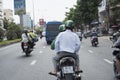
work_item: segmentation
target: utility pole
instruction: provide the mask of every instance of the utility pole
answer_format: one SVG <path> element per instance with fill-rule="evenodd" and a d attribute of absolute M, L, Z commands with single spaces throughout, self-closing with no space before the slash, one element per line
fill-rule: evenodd
<path fill-rule="evenodd" d="M 35 19 L 34 8 L 34 0 L 32 0 L 33 4 L 33 23 L 32 28 L 33 26 L 33 32 L 35 28 L 35 27 L 34 23 L 35 25 Z"/>
<path fill-rule="evenodd" d="M 107 19 L 107 33 L 109 31 L 110 21 L 110 10 L 109 12 L 110 8 L 110 5 L 109 0 L 107 0 L 106 7 Z"/>

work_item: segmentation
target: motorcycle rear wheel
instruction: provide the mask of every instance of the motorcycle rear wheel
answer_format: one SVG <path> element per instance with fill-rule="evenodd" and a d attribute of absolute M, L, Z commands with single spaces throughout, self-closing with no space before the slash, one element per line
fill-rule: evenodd
<path fill-rule="evenodd" d="M 73 75 L 71 74 L 66 74 L 65 76 L 65 80 L 74 80 Z"/>

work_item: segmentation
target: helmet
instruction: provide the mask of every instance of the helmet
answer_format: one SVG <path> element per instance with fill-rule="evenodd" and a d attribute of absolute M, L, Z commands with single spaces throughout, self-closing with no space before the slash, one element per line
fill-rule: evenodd
<path fill-rule="evenodd" d="M 25 29 L 23 32 L 24 33 L 28 33 L 28 30 Z"/>
<path fill-rule="evenodd" d="M 65 30 L 65 25 L 63 24 L 59 26 L 59 30 L 60 32 Z"/>
<path fill-rule="evenodd" d="M 67 28 L 71 28 L 72 30 L 74 26 L 74 22 L 71 20 L 69 20 L 65 22 L 65 27 Z"/>

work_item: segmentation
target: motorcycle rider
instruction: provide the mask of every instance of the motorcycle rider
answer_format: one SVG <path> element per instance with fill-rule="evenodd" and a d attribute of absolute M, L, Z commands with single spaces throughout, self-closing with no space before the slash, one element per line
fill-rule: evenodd
<path fill-rule="evenodd" d="M 120 78 L 120 54 L 119 52 L 116 56 L 116 65 L 118 73 L 116 76 L 116 77 Z M 115 43 L 114 43 L 112 47 L 120 47 L 120 35 Z"/>
<path fill-rule="evenodd" d="M 57 53 L 55 57 L 53 59 L 54 66 L 54 70 L 55 71 L 48 73 L 52 75 L 56 75 L 56 73 L 57 65 L 56 65 L 60 57 L 63 57 L 67 55 L 70 55 L 76 58 L 77 66 L 76 64 L 77 68 L 77 71 L 81 70 L 79 68 L 79 57 L 78 52 L 80 48 L 80 41 L 78 35 L 73 32 L 72 31 L 74 27 L 74 22 L 71 20 L 69 20 L 65 22 L 65 24 L 66 30 L 62 32 L 60 32 L 56 38 L 55 43 L 55 50 Z"/>
<path fill-rule="evenodd" d="M 93 37 L 96 37 L 97 42 L 99 43 L 98 40 L 97 36 L 98 38 L 98 36 L 96 31 L 94 30 L 92 30 L 92 32 L 90 36 L 91 37 L 91 41 L 92 41 Z"/>
<path fill-rule="evenodd" d="M 35 35 L 32 29 L 29 33 L 30 39 L 31 37 L 31 42 L 30 47 L 33 48 L 35 44 Z"/>
<path fill-rule="evenodd" d="M 61 32 L 65 31 L 65 25 L 63 24 L 59 26 L 59 32 Z M 55 48 L 55 40 L 53 40 L 51 44 L 51 49 L 54 50 Z"/>
<path fill-rule="evenodd" d="M 24 45 L 22 44 L 27 43 L 30 45 L 31 44 L 31 40 L 29 34 L 28 35 L 28 30 L 24 30 L 22 33 L 21 38 L 22 39 L 21 46 L 24 53 Z"/>

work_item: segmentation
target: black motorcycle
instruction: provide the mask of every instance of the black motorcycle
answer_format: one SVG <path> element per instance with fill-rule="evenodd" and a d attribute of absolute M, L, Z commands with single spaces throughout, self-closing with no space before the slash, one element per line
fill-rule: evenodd
<path fill-rule="evenodd" d="M 75 58 L 74 58 L 70 56 L 68 56 L 64 57 L 60 58 L 60 59 L 57 65 L 58 67 L 56 76 L 57 78 L 57 80 L 81 80 L 81 75 L 80 74 L 82 71 L 83 70 L 79 71 L 75 71 L 77 70 L 76 63 L 77 65 Z"/>
<path fill-rule="evenodd" d="M 95 46 L 95 48 L 98 44 L 98 37 L 94 36 L 91 38 L 91 42 L 92 46 Z"/>
<path fill-rule="evenodd" d="M 120 36 L 120 32 L 118 31 L 114 33 L 108 38 L 113 42 L 113 43 L 117 41 L 118 37 Z"/>
<path fill-rule="evenodd" d="M 30 46 L 27 41 L 26 44 L 24 41 L 23 45 L 24 51 L 27 57 L 28 56 L 29 56 L 32 50 L 31 51 Z"/>
<path fill-rule="evenodd" d="M 116 47 L 118 46 L 114 47 L 119 49 L 119 50 L 114 50 L 112 54 L 113 54 L 114 57 L 113 62 L 113 67 L 114 73 L 116 78 L 120 79 L 120 77 L 117 76 L 118 74 L 116 62 L 117 57 L 119 57 L 120 59 L 120 51 L 120 47 Z"/>

